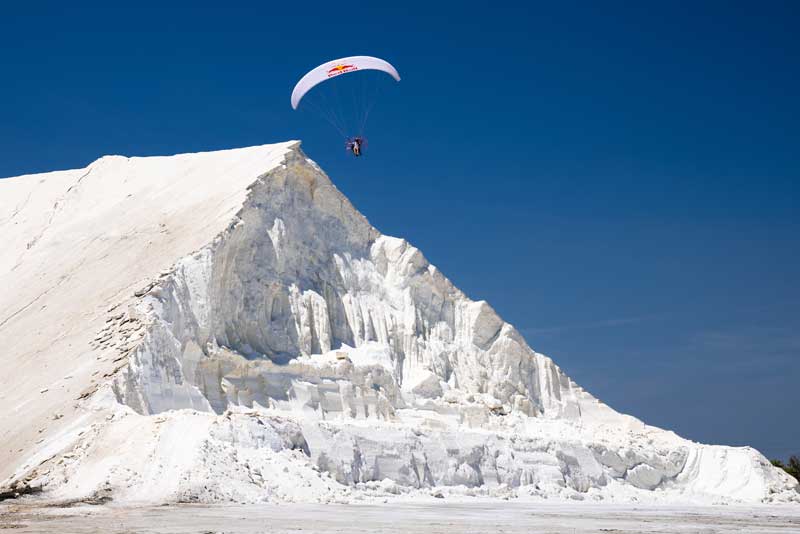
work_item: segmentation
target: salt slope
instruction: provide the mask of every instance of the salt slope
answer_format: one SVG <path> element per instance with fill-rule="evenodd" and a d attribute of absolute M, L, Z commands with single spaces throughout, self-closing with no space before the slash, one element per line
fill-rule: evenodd
<path fill-rule="evenodd" d="M 0 179 L 0 234 L 4 238 L 0 261 L 0 366 L 0 480 L 8 477 L 39 440 L 56 434 L 82 412 L 73 407 L 78 396 L 120 365 L 88 345 L 109 316 L 108 308 L 135 300 L 134 292 L 177 260 L 206 245 L 229 225 L 248 195 L 247 187 L 261 174 L 281 164 L 284 155 L 296 142 L 215 153 L 145 158 L 103 157 L 84 169 Z"/>
<path fill-rule="evenodd" d="M 202 215 L 181 213 L 166 229 L 181 228 L 174 252 L 157 255 L 152 270 L 96 304 L 97 321 L 89 326 L 82 360 L 111 363 L 104 380 L 97 380 L 59 428 L 26 454 L 9 482 L 45 486 L 57 499 L 110 497 L 130 501 L 189 501 L 340 500 L 360 497 L 349 488 L 402 494 L 425 488 L 454 487 L 481 494 L 668 500 L 782 500 L 794 498 L 793 482 L 752 449 L 698 445 L 613 411 L 573 383 L 550 359 L 532 351 L 514 328 L 501 320 L 487 303 L 470 301 L 408 242 L 380 235 L 297 147 L 281 145 L 241 150 L 249 176 L 228 189 L 232 201 L 199 240 L 192 229 Z M 220 169 L 229 168 L 238 151 L 174 157 L 195 171 L 193 185 L 203 196 L 217 191 Z M 87 214 L 73 236 L 94 235 L 109 213 Z M 170 179 L 153 157 L 152 175 Z M 146 197 L 131 204 L 146 212 L 152 203 Z M 103 274 L 109 266 L 90 263 L 92 273 Z M 118 168 L 105 185 L 121 181 Z M 170 198 L 156 204 L 172 209 Z M 86 198 L 104 197 L 87 189 Z M 139 225 L 155 224 L 143 215 Z"/>

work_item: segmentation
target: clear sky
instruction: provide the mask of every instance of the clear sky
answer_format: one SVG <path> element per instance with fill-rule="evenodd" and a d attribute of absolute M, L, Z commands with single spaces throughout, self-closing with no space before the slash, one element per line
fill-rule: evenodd
<path fill-rule="evenodd" d="M 485 299 L 522 331 L 534 349 L 552 356 L 577 382 L 617 409 L 702 442 L 754 445 L 773 458 L 800 452 L 800 237 L 799 190 L 800 166 L 800 2 L 542 2 L 401 2 L 395 7 L 373 7 L 378 2 L 262 2 L 190 2 L 170 9 L 140 1 L 131 9 L 33 1 L 26 7 L 3 6 L 0 28 L 0 176 L 84 166 L 104 154 L 151 155 L 247 146 L 296 138 L 362 212 L 384 233 L 408 238 L 472 298 Z M 288 97 L 297 78 L 319 62 L 350 54 L 378 55 L 395 63 L 404 80 L 386 88 L 370 119 L 368 151 L 359 161 L 345 154 L 340 136 L 323 121 L 291 110 Z"/>

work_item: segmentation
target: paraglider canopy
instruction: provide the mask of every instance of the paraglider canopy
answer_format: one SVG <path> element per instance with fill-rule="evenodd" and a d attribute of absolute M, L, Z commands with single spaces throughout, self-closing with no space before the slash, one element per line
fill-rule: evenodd
<path fill-rule="evenodd" d="M 332 78 L 349 73 L 366 70 L 382 71 L 393 77 L 396 81 L 400 81 L 400 77 L 396 69 L 389 63 L 382 59 L 370 56 L 351 56 L 330 61 L 318 66 L 305 74 L 295 86 L 291 96 L 291 104 L 293 109 L 297 109 L 300 102 L 307 92 L 317 85 Z"/>

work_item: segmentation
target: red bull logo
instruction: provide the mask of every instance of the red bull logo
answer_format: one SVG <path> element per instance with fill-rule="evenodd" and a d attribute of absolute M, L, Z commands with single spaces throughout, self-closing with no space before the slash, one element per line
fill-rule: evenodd
<path fill-rule="evenodd" d="M 327 71 L 327 76 L 330 77 L 336 76 L 344 73 L 353 71 L 358 70 L 357 66 L 350 64 L 340 64 L 342 65 L 337 65 Z"/>

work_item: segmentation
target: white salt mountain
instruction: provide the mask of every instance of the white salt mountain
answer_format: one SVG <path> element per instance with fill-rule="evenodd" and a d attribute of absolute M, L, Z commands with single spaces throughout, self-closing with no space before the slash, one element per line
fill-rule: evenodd
<path fill-rule="evenodd" d="M 0 481 L 0 496 L 42 491 L 43 497 L 58 500 L 112 499 L 123 502 L 230 501 L 342 501 L 392 493 L 413 496 L 474 495 L 628 500 L 755 502 L 797 500 L 796 483 L 753 449 L 700 445 L 616 412 L 576 385 L 552 360 L 531 350 L 521 335 L 485 302 L 472 302 L 405 240 L 380 235 L 319 170 L 293 142 L 237 150 L 148 158 L 103 157 L 85 169 L 0 179 L 0 228 L 4 244 L 0 261 Z"/>

